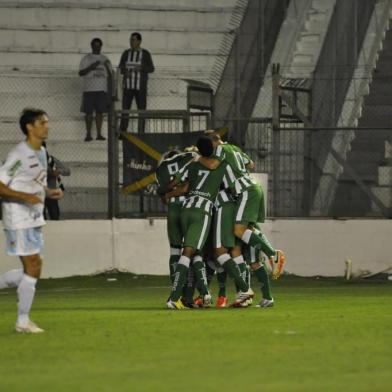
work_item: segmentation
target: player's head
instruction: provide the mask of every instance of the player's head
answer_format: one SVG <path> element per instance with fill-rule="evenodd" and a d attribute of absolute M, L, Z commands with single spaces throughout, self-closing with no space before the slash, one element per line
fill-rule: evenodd
<path fill-rule="evenodd" d="M 213 129 L 209 129 L 211 130 L 206 130 L 204 133 L 204 135 L 208 137 L 212 140 L 214 146 L 215 148 L 218 144 L 222 143 L 222 140 L 220 134 L 215 130 Z"/>
<path fill-rule="evenodd" d="M 95 54 L 100 54 L 103 43 L 101 39 L 97 37 L 92 39 L 90 44 L 91 46 L 92 52 Z"/>
<path fill-rule="evenodd" d="M 22 131 L 28 138 L 31 137 L 36 138 L 43 141 L 47 138 L 48 134 L 48 117 L 45 111 L 39 109 L 29 108 L 25 108 L 20 117 L 19 123 Z"/>
<path fill-rule="evenodd" d="M 173 157 L 174 156 L 179 154 L 180 152 L 181 151 L 177 149 L 173 149 L 164 154 L 164 159 L 168 159 Z"/>
<path fill-rule="evenodd" d="M 131 34 L 130 41 L 130 45 L 132 49 L 136 49 L 140 48 L 141 43 L 142 41 L 142 37 L 140 33 L 138 32 L 134 32 Z"/>
<path fill-rule="evenodd" d="M 213 144 L 211 139 L 209 137 L 205 136 L 201 136 L 197 141 L 197 147 L 199 151 L 200 154 L 205 157 L 209 157 L 213 154 L 214 150 Z"/>

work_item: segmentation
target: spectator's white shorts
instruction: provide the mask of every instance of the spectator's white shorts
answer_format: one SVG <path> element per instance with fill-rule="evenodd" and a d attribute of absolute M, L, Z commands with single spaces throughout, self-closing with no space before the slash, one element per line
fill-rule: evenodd
<path fill-rule="evenodd" d="M 4 230 L 6 239 L 6 253 L 11 256 L 27 256 L 41 253 L 43 249 L 44 244 L 42 231 L 40 226 L 34 228 L 30 228 L 14 230 Z"/>

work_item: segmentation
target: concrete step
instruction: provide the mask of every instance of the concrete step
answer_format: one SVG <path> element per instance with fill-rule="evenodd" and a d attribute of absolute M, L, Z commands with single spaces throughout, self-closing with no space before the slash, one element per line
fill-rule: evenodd
<path fill-rule="evenodd" d="M 94 188 L 99 187 L 104 188 L 108 186 L 108 168 L 104 166 L 100 165 L 95 167 L 86 166 L 81 163 L 75 164 L 69 166 L 71 171 L 71 175 L 66 177 L 62 178 L 65 188 L 71 187 L 75 187 Z"/>
<path fill-rule="evenodd" d="M 33 102 L 31 96 L 27 95 L 23 97 L 19 97 L 8 100 L 0 98 L 0 103 L 2 110 L 2 115 L 8 117 L 12 117 L 21 112 L 25 107 L 29 107 L 33 104 L 44 109 L 50 116 L 64 116 L 68 115 L 72 116 L 80 114 L 81 95 L 66 95 L 62 96 L 58 95 L 37 97 Z M 185 110 L 187 106 L 185 94 L 174 94 L 170 95 L 154 96 L 149 95 L 147 98 L 147 106 L 149 109 L 160 110 Z M 132 108 L 136 109 L 135 104 Z"/>
<path fill-rule="evenodd" d="M 103 52 L 107 51 L 120 53 L 129 47 L 129 31 L 101 31 L 97 30 L 88 32 L 80 31 L 34 31 L 12 30 L 0 30 L 0 50 L 4 51 L 12 49 L 12 51 L 37 52 L 89 52 L 91 38 L 98 35 L 104 43 Z M 203 32 L 204 31 L 186 33 L 182 32 L 160 31 L 139 31 L 143 36 L 143 42 L 146 48 L 153 54 L 157 52 L 168 51 L 180 52 L 183 50 L 188 51 L 192 51 L 196 53 L 200 50 L 204 51 L 216 51 L 223 37 L 223 33 Z"/>
<path fill-rule="evenodd" d="M 53 52 L 32 52 L 18 51 L 13 48 L 6 51 L 0 49 L 0 69 L 10 70 L 16 68 L 18 69 L 37 70 L 58 68 L 60 70 L 72 69 L 77 70 L 82 57 L 87 53 L 87 46 L 83 52 L 68 51 L 67 52 L 60 48 Z M 160 49 L 152 53 L 154 65 L 163 68 L 168 68 L 182 72 L 185 70 L 202 72 L 208 74 L 213 66 L 216 56 L 218 50 L 206 50 L 202 49 L 196 50 L 192 49 L 186 50 L 176 50 L 170 51 Z M 118 65 L 122 51 L 104 53 L 114 65 Z"/>
<path fill-rule="evenodd" d="M 103 163 L 107 162 L 107 141 L 94 141 L 86 143 L 81 140 L 65 141 L 53 141 L 49 139 L 47 145 L 49 153 L 53 155 L 65 163 L 68 162 L 88 162 Z M 9 151 L 15 144 L 15 142 L 3 141 L 0 144 L 0 161 L 4 161 Z M 20 137 L 19 141 L 23 139 Z"/>
<path fill-rule="evenodd" d="M 143 5 L 137 9 L 125 8 L 85 8 L 75 7 L 27 8 L 13 7 L 7 8 L 0 5 L 0 28 L 27 30 L 40 29 L 44 30 L 61 29 L 73 31 L 93 30 L 121 30 L 129 32 L 131 27 L 133 31 L 150 30 L 173 31 L 177 30 L 190 31 L 221 31 L 226 30 L 232 11 L 229 0 L 229 7 L 211 7 L 205 8 L 201 7 L 176 9 L 155 8 L 143 9 Z"/>
<path fill-rule="evenodd" d="M 218 12 L 235 5 L 235 0 L 215 0 L 212 5 L 210 0 L 186 0 L 186 3 L 182 0 L 114 0 L 109 2 L 106 0 L 83 0 L 83 3 L 79 0 L 69 0 L 61 1 L 45 0 L 39 1 L 27 0 L 2 0 L 1 5 L 2 8 L 9 8 L 32 9 L 36 8 L 45 10 L 46 9 L 70 8 L 83 9 L 106 9 L 110 10 L 119 8 L 122 10 L 130 9 L 135 11 L 140 10 L 169 10 L 173 11 L 178 10 L 199 10 L 205 12 L 214 10 Z"/>
<path fill-rule="evenodd" d="M 55 95 L 72 95 L 81 96 L 83 89 L 83 80 L 77 74 L 77 70 L 65 76 L 55 74 L 53 69 L 51 73 L 33 75 L 16 72 L 13 74 L 0 74 L 0 99 L 5 96 L 12 99 L 33 94 L 36 96 Z M 187 88 L 187 83 L 182 80 L 182 75 L 172 75 L 157 71 L 150 75 L 149 79 L 148 90 L 150 96 L 157 96 L 178 94 L 185 95 Z M 196 79 L 201 80 L 199 75 L 193 74 Z M 190 72 L 187 76 L 192 76 Z"/>

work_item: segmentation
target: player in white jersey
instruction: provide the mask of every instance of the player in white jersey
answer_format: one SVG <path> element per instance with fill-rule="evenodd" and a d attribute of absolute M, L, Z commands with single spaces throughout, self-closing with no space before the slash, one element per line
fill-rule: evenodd
<path fill-rule="evenodd" d="M 6 240 L 6 254 L 19 257 L 22 263 L 23 268 L 9 271 L 0 276 L 0 288 L 17 287 L 18 301 L 18 315 L 15 327 L 16 332 L 35 333 L 43 332 L 43 330 L 30 320 L 29 315 L 34 297 L 36 283 L 41 273 L 42 260 L 40 256 L 43 246 L 43 240 L 41 228 L 45 223 L 43 213 L 45 196 L 54 199 L 59 199 L 63 196 L 61 189 L 47 189 L 47 161 L 45 149 L 41 145 L 48 135 L 48 116 L 43 110 L 35 109 L 24 109 L 19 121 L 21 130 L 26 136 L 26 140 L 21 142 L 10 151 L 3 166 L 0 167 L 0 196 L 2 200 L 2 211 L 3 223 Z"/>

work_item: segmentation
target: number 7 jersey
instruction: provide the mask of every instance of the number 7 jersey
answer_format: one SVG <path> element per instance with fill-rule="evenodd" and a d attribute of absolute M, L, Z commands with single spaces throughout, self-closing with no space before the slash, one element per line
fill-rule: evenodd
<path fill-rule="evenodd" d="M 184 167 L 183 172 L 178 174 L 183 182 L 189 181 L 189 188 L 187 198 L 182 208 L 195 208 L 203 210 L 208 213 L 211 214 L 213 210 L 215 200 L 223 182 L 224 177 L 228 178 L 228 174 L 227 170 L 229 166 L 226 162 L 221 163 L 215 170 L 210 170 L 201 163 L 196 161 Z M 232 185 L 229 180 L 228 186 Z"/>

